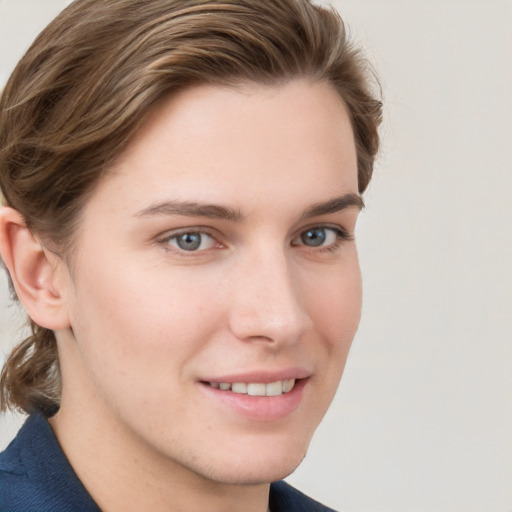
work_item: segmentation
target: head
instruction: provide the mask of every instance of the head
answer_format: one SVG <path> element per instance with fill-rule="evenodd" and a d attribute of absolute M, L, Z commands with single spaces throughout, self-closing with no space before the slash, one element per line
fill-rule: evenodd
<path fill-rule="evenodd" d="M 195 230 L 181 241 L 174 231 L 164 242 L 182 252 L 182 245 L 200 243 L 200 249 L 220 254 L 242 237 L 243 229 L 226 227 L 237 215 L 250 217 L 250 208 L 264 215 L 288 191 L 304 210 L 343 194 L 353 208 L 369 183 L 378 146 L 381 103 L 372 96 L 368 65 L 349 41 L 339 15 L 304 0 L 239 0 L 235 1 L 189 0 L 140 2 L 135 0 L 77 0 L 61 13 L 34 42 L 13 73 L 2 94 L 0 105 L 0 182 L 5 204 L 20 220 L 37 251 L 50 262 L 48 273 L 68 292 L 50 300 L 68 305 L 50 321 L 31 313 L 32 335 L 13 351 L 2 372 L 1 405 L 49 415 L 61 406 L 62 386 L 76 361 L 76 352 L 59 356 L 57 338 L 63 346 L 76 334 L 79 343 L 106 334 L 109 326 L 96 331 L 83 325 L 84 317 L 117 300 L 129 290 L 110 282 L 118 296 L 98 295 L 84 291 L 91 270 L 83 258 L 95 219 L 104 226 L 105 256 L 116 252 L 107 229 L 121 229 L 121 219 L 99 217 L 111 210 L 121 212 L 141 200 L 137 214 L 159 216 L 157 198 L 169 180 L 175 199 L 191 207 L 203 198 L 192 194 L 193 185 L 200 190 L 221 190 L 218 202 L 206 196 L 207 203 L 227 203 L 231 210 L 215 213 L 215 230 L 235 233 L 231 239 Z M 341 189 L 336 189 L 335 175 L 319 166 L 319 177 L 334 190 L 330 198 L 326 186 L 305 198 L 305 187 L 295 186 L 294 174 L 285 159 L 301 147 L 289 148 L 286 158 L 279 152 L 289 139 L 316 139 L 310 122 L 328 137 L 334 129 L 344 136 L 329 141 L 349 144 L 342 152 L 353 178 L 340 177 Z M 349 270 L 356 278 L 339 281 L 340 289 L 354 294 L 347 327 L 333 321 L 335 333 L 321 335 L 343 338 L 342 349 L 324 352 L 326 363 L 333 354 L 340 360 L 328 382 L 325 400 L 314 413 L 308 439 L 332 398 L 359 316 L 358 268 L 354 261 Z M 284 159 L 282 175 L 272 161 L 258 163 L 272 169 L 263 182 L 256 166 L 244 168 L 241 148 L 250 140 L 257 155 L 266 152 L 268 141 L 257 138 L 270 118 L 276 130 L 273 137 L 284 142 L 267 153 Z M 231 268 L 224 260 L 222 272 L 210 274 L 218 303 L 225 302 L 252 267 L 266 264 L 266 256 L 250 259 Z M 228 370 L 205 372 L 209 360 L 230 357 L 230 344 L 227 337 L 213 345 L 201 345 L 194 357 L 203 379 L 214 381 Z M 313 338 L 310 320 L 295 308 L 278 330 L 286 339 Z M 131 284 L 149 296 L 162 274 L 142 275 L 120 254 L 119 266 Z M 273 338 L 271 325 L 268 333 L 249 333 L 252 320 L 241 320 L 244 314 L 227 322 L 234 338 Z M 281 273 L 273 278 L 288 293 L 298 288 L 305 269 L 293 271 L 281 261 Z M 259 339 L 259 363 L 276 367 L 290 355 L 292 349 L 268 350 Z M 208 313 L 208 297 L 194 291 L 188 293 L 189 314 L 195 309 L 214 324 L 216 311 Z M 264 182 L 278 188 L 272 202 L 251 203 L 251 189 L 260 198 Z M 7 234 L 15 224 L 4 230 L 3 256 L 15 285 L 15 251 L 5 249 Z M 193 151 L 197 173 L 184 178 L 179 166 Z M 238 177 L 234 173 L 235 164 L 212 165 L 209 173 L 201 173 L 211 158 L 219 163 L 225 154 L 237 159 Z M 284 233 L 301 215 L 275 207 L 275 215 L 289 219 L 280 229 Z M 180 263 L 180 270 L 167 286 L 181 283 L 196 265 Z M 175 333 L 177 350 L 187 339 L 187 330 L 171 323 L 168 328 Z M 86 371 L 92 356 L 102 360 L 100 345 L 90 351 L 79 349 L 86 361 L 80 371 Z M 307 348 L 302 348 L 295 361 L 308 381 Z M 236 364 L 252 369 L 248 352 L 234 350 Z M 305 229 L 290 236 L 290 247 L 304 246 Z M 108 272 L 96 274 L 95 288 L 116 271 L 107 265 Z M 254 288 L 253 292 L 263 306 L 269 290 Z M 321 142 L 304 157 L 322 159 Z M 327 299 L 344 305 L 347 299 L 328 291 Z M 296 181 L 314 184 L 299 168 Z M 232 310 L 244 303 L 243 294 L 230 302 Z M 297 104 L 305 127 L 294 131 L 302 119 L 292 106 Z M 328 229 L 309 236 L 336 236 Z M 27 296 L 22 284 L 17 283 L 17 296 Z M 162 133 L 173 134 L 172 142 L 162 142 Z M 242 137 L 234 150 L 226 138 L 236 139 Z M 344 122 L 329 121 L 328 110 Z M 247 301 L 246 309 L 258 309 L 256 302 Z M 155 431 L 166 426 L 155 417 Z M 127 302 L 146 300 L 136 293 Z M 148 161 L 144 174 L 133 173 Z M 162 158 L 170 167 L 161 173 Z M 276 297 L 276 305 L 287 301 L 286 297 Z M 306 267 L 318 256 L 308 256 Z M 243 129 L 248 118 L 252 131 Z M 223 132 L 222 115 L 229 126 Z M 146 371 L 164 372 L 163 366 Z M 236 115 L 246 109 L 247 119 Z M 39 284 L 47 282 L 43 271 Z M 243 442 L 253 441 L 252 432 Z M 326 272 L 325 283 L 333 277 Z M 120 315 L 117 323 L 128 321 Z M 285 121 L 293 118 L 293 128 Z"/>

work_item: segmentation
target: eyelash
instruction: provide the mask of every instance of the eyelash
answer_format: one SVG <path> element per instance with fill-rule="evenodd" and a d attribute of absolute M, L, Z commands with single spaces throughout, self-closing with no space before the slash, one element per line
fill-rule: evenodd
<path fill-rule="evenodd" d="M 188 257 L 192 257 L 209 250 L 215 247 L 207 248 L 208 249 L 192 250 L 188 251 L 179 247 L 173 246 L 171 245 L 171 241 L 176 240 L 185 235 L 198 235 L 201 237 L 207 236 L 212 240 L 212 244 L 218 248 L 224 247 L 209 231 L 204 228 L 191 228 L 193 229 L 183 230 L 169 235 L 159 241 L 164 247 L 166 251 L 177 253 L 182 256 Z M 201 240 L 201 245 L 203 241 Z"/>
<path fill-rule="evenodd" d="M 158 242 L 164 247 L 166 251 L 177 253 L 182 256 L 188 257 L 192 257 L 214 248 L 220 248 L 224 247 L 210 232 L 203 228 L 191 228 L 193 229 L 183 230 L 164 237 Z M 348 233 L 346 230 L 338 226 L 316 225 L 304 229 L 296 236 L 292 239 L 291 244 L 294 247 L 302 246 L 317 252 L 334 252 L 339 249 L 343 242 L 350 241 L 354 239 L 353 235 Z M 213 246 L 205 249 L 193 250 L 188 251 L 179 247 L 173 246 L 169 243 L 174 240 L 185 235 L 199 235 L 202 237 L 206 236 L 211 238 Z M 321 230 L 334 234 L 335 240 L 328 245 L 309 246 L 304 243 L 297 243 L 294 241 L 301 240 L 304 242 L 303 237 L 306 233 Z"/>
<path fill-rule="evenodd" d="M 302 245 L 307 248 L 310 248 L 315 251 L 335 252 L 345 242 L 354 240 L 354 236 L 350 234 L 344 229 L 338 226 L 316 225 L 301 231 L 297 237 L 292 240 L 292 246 L 297 246 Z M 317 230 L 321 230 L 333 233 L 335 238 L 335 239 L 332 243 L 325 246 L 324 245 L 316 246 L 308 246 L 305 244 L 294 244 L 294 240 L 302 238 L 306 233 L 315 231 Z"/>

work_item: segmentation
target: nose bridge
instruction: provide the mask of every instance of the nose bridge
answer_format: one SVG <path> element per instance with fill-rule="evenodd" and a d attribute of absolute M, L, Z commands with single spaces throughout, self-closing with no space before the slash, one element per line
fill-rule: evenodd
<path fill-rule="evenodd" d="M 288 343 L 297 341 L 308 328 L 311 321 L 303 302 L 302 290 L 290 260 L 283 249 L 267 249 L 257 251 L 256 255 L 247 256 L 239 268 L 238 279 L 234 284 L 235 292 L 234 303 L 231 312 L 231 329 L 236 336 L 241 339 L 264 339 L 278 343 Z"/>

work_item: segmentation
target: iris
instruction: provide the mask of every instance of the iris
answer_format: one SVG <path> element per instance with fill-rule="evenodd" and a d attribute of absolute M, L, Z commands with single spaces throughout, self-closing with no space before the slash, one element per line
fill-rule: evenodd
<path fill-rule="evenodd" d="M 326 232 L 324 228 L 314 228 L 306 231 L 301 235 L 301 240 L 305 245 L 315 247 L 324 244 L 326 237 Z"/>

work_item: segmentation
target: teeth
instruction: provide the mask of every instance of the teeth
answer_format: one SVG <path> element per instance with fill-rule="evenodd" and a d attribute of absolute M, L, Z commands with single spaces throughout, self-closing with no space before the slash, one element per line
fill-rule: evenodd
<path fill-rule="evenodd" d="M 247 389 L 248 387 L 246 383 L 233 383 L 231 386 L 231 390 L 235 393 L 245 394 L 247 393 Z"/>
<path fill-rule="evenodd" d="M 290 380 L 278 381 L 266 384 L 264 383 L 227 383 L 209 382 L 209 385 L 214 388 L 226 391 L 230 390 L 235 393 L 242 394 L 247 394 L 253 396 L 278 396 L 284 393 L 290 392 L 293 388 L 295 384 L 295 379 L 288 379 Z"/>
<path fill-rule="evenodd" d="M 282 381 L 278 381 L 276 382 L 270 383 L 266 385 L 266 396 L 277 396 L 282 394 L 283 392 L 283 383 Z"/>
<path fill-rule="evenodd" d="M 249 383 L 247 386 L 247 394 L 251 395 L 252 396 L 265 396 L 266 392 L 266 385 L 263 383 Z"/>
<path fill-rule="evenodd" d="M 295 384 L 295 379 L 291 379 L 283 381 L 283 393 L 286 393 L 292 390 Z"/>

